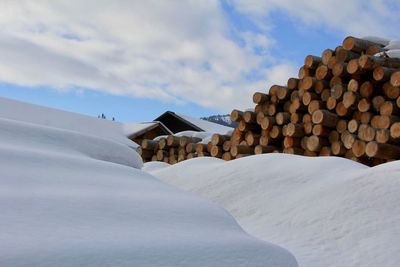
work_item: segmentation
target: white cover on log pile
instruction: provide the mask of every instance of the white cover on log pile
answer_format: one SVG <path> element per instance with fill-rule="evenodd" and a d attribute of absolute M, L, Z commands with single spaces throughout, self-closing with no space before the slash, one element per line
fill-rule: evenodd
<path fill-rule="evenodd" d="M 396 49 L 400 49 L 400 40 L 391 40 L 387 46 L 385 46 L 385 49 L 388 50 Z"/>

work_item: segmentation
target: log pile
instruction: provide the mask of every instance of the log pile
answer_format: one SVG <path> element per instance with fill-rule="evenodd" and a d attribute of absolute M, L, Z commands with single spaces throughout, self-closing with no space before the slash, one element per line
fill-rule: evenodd
<path fill-rule="evenodd" d="M 310 55 L 305 58 L 304 65 L 299 69 L 298 78 L 289 78 L 286 86 L 274 85 L 270 88 L 269 93 L 263 92 L 254 93 L 253 100 L 256 105 L 254 111 L 242 112 L 235 109 L 231 114 L 232 119 L 240 124 L 235 130 L 236 142 L 231 145 L 246 150 L 248 154 L 256 154 L 274 152 L 279 152 L 311 156 L 342 156 L 371 166 L 400 158 L 400 59 L 374 56 L 375 54 L 383 51 L 382 45 L 353 37 L 347 37 L 342 44 L 334 49 L 327 49 L 319 56 Z M 247 136 L 259 136 L 258 141 L 248 143 Z"/>
<path fill-rule="evenodd" d="M 211 142 L 201 143 L 202 139 L 196 137 L 178 136 L 170 135 L 166 137 L 162 137 L 157 140 L 153 140 L 143 139 L 141 146 L 136 150 L 143 159 L 144 162 L 153 161 L 162 161 L 170 164 L 174 164 L 181 161 L 197 157 L 211 156 L 214 157 L 223 158 L 225 150 L 227 146 L 227 140 L 230 140 L 230 136 L 217 134 L 212 135 Z"/>
<path fill-rule="evenodd" d="M 254 110 L 248 111 L 232 110 L 231 119 L 239 124 L 230 137 L 214 135 L 210 143 L 202 144 L 192 140 L 181 143 L 179 137 L 170 137 L 156 141 L 144 140 L 140 152 L 144 160 L 157 160 L 172 163 L 197 156 L 211 156 L 229 160 L 255 154 L 279 152 L 309 156 L 341 156 L 371 166 L 400 158 L 400 59 L 374 56 L 384 50 L 381 44 L 353 37 L 346 37 L 342 44 L 334 49 L 327 49 L 319 56 L 310 55 L 305 58 L 303 66 L 299 69 L 298 77 L 289 78 L 286 85 L 273 85 L 268 92 L 258 92 L 253 95 Z"/>

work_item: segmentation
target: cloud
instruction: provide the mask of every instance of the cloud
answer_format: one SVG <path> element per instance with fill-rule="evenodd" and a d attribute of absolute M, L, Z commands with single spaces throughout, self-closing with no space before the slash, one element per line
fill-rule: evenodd
<path fill-rule="evenodd" d="M 352 1 L 341 4 L 336 1 L 240 0 L 228 1 L 121 1 L 90 0 L 82 1 L 1 1 L 0 6 L 0 81 L 26 86 L 44 86 L 61 90 L 70 90 L 74 88 L 86 88 L 114 94 L 157 99 L 179 103 L 192 103 L 224 111 L 251 106 L 251 94 L 258 90 L 267 90 L 272 83 L 285 83 L 290 74 L 295 75 L 293 64 L 285 59 L 275 58 L 269 51 L 278 44 L 269 33 L 270 25 L 265 26 L 265 20 L 273 10 L 279 9 L 309 25 L 319 24 L 345 30 L 363 32 L 366 26 L 374 31 L 386 30 L 383 17 L 391 17 L 393 10 L 383 5 L 383 1 L 369 1 L 370 6 L 361 1 Z M 224 4 L 236 10 L 255 25 L 245 28 L 235 27 L 234 22 L 227 14 Z"/>

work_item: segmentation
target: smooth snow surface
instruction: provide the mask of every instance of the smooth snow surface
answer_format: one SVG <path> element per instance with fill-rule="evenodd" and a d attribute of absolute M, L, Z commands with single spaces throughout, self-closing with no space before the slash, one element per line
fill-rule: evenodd
<path fill-rule="evenodd" d="M 290 253 L 279 247 L 250 236 L 243 231 L 229 213 L 215 204 L 168 185 L 141 170 L 142 161 L 128 142 L 120 140 L 120 132 L 109 123 L 99 123 L 97 118 L 81 117 L 77 114 L 58 111 L 27 105 L 17 102 L 15 107 L 9 104 L 10 110 L 0 109 L 0 266 L 92 266 L 96 267 L 107 266 L 212 266 L 297 267 L 296 261 Z M 26 117 L 8 116 L 14 112 L 22 114 L 21 108 L 33 112 Z M 98 130 L 104 134 L 97 136 L 93 133 Z"/>
<path fill-rule="evenodd" d="M 398 266 L 400 261 L 400 161 L 393 162 L 370 168 L 346 159 L 333 157 L 320 157 L 314 158 L 281 154 L 264 154 L 226 162 L 211 158 L 197 158 L 150 171 L 154 175 L 171 184 L 205 197 L 226 208 L 246 231 L 255 236 L 283 246 L 293 252 L 301 267 L 377 267 L 389 267 Z"/>
<path fill-rule="evenodd" d="M 231 131 L 233 130 L 233 128 L 225 126 L 212 122 L 196 118 L 191 117 L 186 115 L 180 114 L 175 114 L 178 116 L 195 125 L 199 127 L 205 131 L 205 132 L 209 132 L 221 134 L 226 134 Z"/>

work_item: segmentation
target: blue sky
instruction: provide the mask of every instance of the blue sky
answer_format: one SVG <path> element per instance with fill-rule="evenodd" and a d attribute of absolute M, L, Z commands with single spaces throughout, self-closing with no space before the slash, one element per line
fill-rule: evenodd
<path fill-rule="evenodd" d="M 18 2 L 11 1 L 3 6 L 0 17 L 0 96 L 94 116 L 102 113 L 123 122 L 150 121 L 166 110 L 171 110 L 196 117 L 225 113 L 229 113 L 231 109 L 251 107 L 251 94 L 256 91 L 265 91 L 274 83 L 284 83 L 290 76 L 295 76 L 306 55 L 311 54 L 320 55 L 323 50 L 340 45 L 346 35 L 378 35 L 392 39 L 400 39 L 397 29 L 400 7 L 396 1 L 318 1 L 225 0 L 221 1 L 174 1 L 158 2 L 112 1 L 107 2 L 85 1 L 86 3 L 59 1 Z M 360 14 L 356 19 L 352 19 L 355 14 Z"/>

